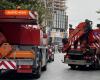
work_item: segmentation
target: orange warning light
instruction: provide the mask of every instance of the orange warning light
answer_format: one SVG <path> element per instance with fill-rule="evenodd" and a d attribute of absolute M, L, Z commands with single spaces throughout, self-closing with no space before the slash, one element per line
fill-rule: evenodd
<path fill-rule="evenodd" d="M 29 10 L 5 10 L 4 14 L 5 12 L 5 15 L 12 16 L 27 16 L 29 14 Z"/>

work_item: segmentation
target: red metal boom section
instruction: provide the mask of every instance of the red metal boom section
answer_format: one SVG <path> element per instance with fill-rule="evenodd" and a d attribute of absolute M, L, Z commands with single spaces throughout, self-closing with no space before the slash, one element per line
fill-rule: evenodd
<path fill-rule="evenodd" d="M 83 22 L 79 24 L 74 31 L 73 31 L 68 39 L 68 43 L 64 45 L 63 50 L 64 53 L 71 45 L 72 40 L 74 42 L 78 40 L 85 32 L 86 27 L 87 27 L 85 22 Z"/>

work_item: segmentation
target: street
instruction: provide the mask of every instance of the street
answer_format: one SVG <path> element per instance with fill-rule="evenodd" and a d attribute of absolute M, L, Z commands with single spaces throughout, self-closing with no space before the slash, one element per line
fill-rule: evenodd
<path fill-rule="evenodd" d="M 42 74 L 41 78 L 37 80 L 100 80 L 100 74 L 99 76 L 100 72 L 100 71 L 96 70 L 98 71 L 92 70 L 88 70 L 90 71 L 84 70 L 72 70 L 66 65 L 68 64 L 65 64 L 61 63 L 61 61 L 63 58 L 63 54 L 55 54 L 55 62 L 49 64 L 48 66 L 48 70 Z"/>
<path fill-rule="evenodd" d="M 5 77 L 1 80 L 100 80 L 100 70 L 71 70 L 67 65 L 62 63 L 61 61 L 63 58 L 63 54 L 58 53 L 56 54 L 55 55 L 55 61 L 50 63 L 48 63 L 48 67 L 47 71 L 42 72 L 42 74 L 41 78 L 37 79 L 33 79 L 28 76 L 26 78 L 25 75 L 19 75 L 16 77 L 11 78 L 7 77 Z M 10 74 L 5 74 L 8 75 Z"/>

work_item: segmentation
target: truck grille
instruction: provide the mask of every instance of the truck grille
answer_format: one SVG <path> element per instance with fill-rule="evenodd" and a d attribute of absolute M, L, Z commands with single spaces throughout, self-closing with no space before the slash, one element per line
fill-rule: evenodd
<path fill-rule="evenodd" d="M 83 59 L 83 55 L 70 55 L 70 59 L 75 60 L 82 60 Z"/>

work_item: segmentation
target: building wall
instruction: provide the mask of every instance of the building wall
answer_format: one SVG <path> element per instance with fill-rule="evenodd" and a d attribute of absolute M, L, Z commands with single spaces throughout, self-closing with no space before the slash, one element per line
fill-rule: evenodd
<path fill-rule="evenodd" d="M 61 11 L 57 10 L 55 14 L 54 12 L 54 19 L 53 24 L 54 24 L 53 28 L 65 29 L 67 26 L 67 17 L 65 11 Z"/>
<path fill-rule="evenodd" d="M 66 5 L 66 0 L 52 0 L 54 1 L 53 4 L 54 15 L 53 19 L 54 17 L 53 26 L 54 24 L 53 28 L 62 29 L 67 29 L 67 17 L 68 19 L 66 12 L 66 7 L 65 3 Z"/>
<path fill-rule="evenodd" d="M 46 2 L 46 6 L 50 11 L 52 15 L 52 19 L 51 20 L 47 25 L 50 29 L 48 29 L 52 31 L 48 31 L 50 35 L 51 39 L 52 37 L 52 42 L 55 43 L 59 43 L 57 44 L 61 43 L 63 37 L 64 39 L 65 35 L 65 31 L 67 31 L 67 26 L 68 22 L 66 21 L 68 21 L 68 17 L 66 13 L 66 8 L 65 3 L 66 5 L 66 0 L 45 0 Z"/>
<path fill-rule="evenodd" d="M 53 0 L 54 2 L 54 10 L 65 10 L 66 6 L 65 5 L 66 0 Z"/>

